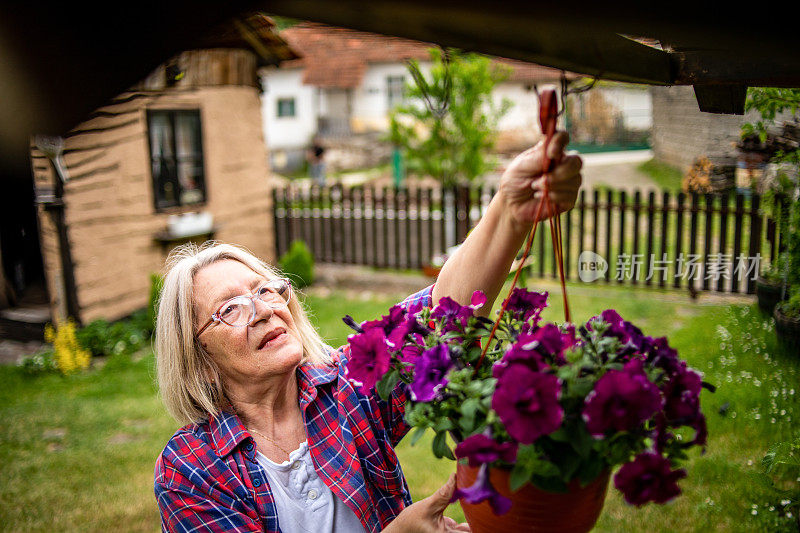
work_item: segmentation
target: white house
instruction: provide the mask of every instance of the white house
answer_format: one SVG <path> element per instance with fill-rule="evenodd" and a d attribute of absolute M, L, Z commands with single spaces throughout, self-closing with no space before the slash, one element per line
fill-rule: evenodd
<path fill-rule="evenodd" d="M 316 135 L 326 146 L 335 150 L 370 152 L 364 158 L 354 160 L 376 163 L 375 159 L 388 155 L 388 145 L 376 141 L 389 127 L 389 111 L 403 99 L 403 86 L 412 80 L 405 63 L 410 59 L 418 60 L 424 73 L 431 66 L 429 51 L 433 44 L 305 22 L 281 32 L 281 36 L 302 58 L 283 62 L 279 68 L 264 69 L 260 72 L 263 87 L 262 108 L 265 139 L 270 147 L 272 168 L 279 171 L 295 169 L 302 166 L 307 149 Z M 503 151 L 515 151 L 536 142 L 540 134 L 538 122 L 538 100 L 534 87 L 554 86 L 560 82 L 562 71 L 514 60 L 495 58 L 497 62 L 512 68 L 509 78 L 495 87 L 492 97 L 496 105 L 506 98 L 514 105 L 498 124 L 497 149 Z M 642 94 L 647 99 L 649 93 L 605 87 L 595 91 L 609 92 L 606 105 L 620 108 L 610 113 L 614 116 L 624 115 L 624 127 L 650 128 L 650 107 L 639 101 Z M 590 127 L 588 131 L 601 131 Z"/>
<path fill-rule="evenodd" d="M 265 137 L 271 148 L 272 166 L 277 170 L 297 168 L 302 165 L 306 150 L 315 136 L 320 136 L 330 146 L 363 134 L 379 134 L 388 131 L 390 110 L 402 100 L 404 84 L 411 81 L 406 64 L 407 59 L 417 59 L 424 73 L 430 69 L 429 51 L 434 45 L 427 43 L 311 23 L 303 23 L 280 32 L 282 36 L 303 58 L 282 63 L 281 67 L 261 70 L 263 91 L 262 106 Z M 504 116 L 498 125 L 500 132 L 498 144 L 517 144 L 521 146 L 538 138 L 538 102 L 533 86 L 541 87 L 557 83 L 561 77 L 561 71 L 517 61 L 496 59 L 512 69 L 511 76 L 494 90 L 493 99 L 498 105 L 505 97 L 513 102 L 512 111 Z"/>

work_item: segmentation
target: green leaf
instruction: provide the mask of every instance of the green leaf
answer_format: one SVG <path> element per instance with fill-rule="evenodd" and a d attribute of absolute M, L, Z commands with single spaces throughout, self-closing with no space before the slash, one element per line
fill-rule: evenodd
<path fill-rule="evenodd" d="M 584 423 L 580 422 L 579 423 L 570 425 L 569 436 L 570 434 L 570 444 L 580 457 L 584 459 L 589 456 L 593 448 L 595 441 L 586 428 Z"/>
<path fill-rule="evenodd" d="M 439 432 L 444 432 L 452 430 L 455 427 L 453 423 L 450 419 L 445 418 L 439 420 L 433 427 L 434 431 Z"/>
<path fill-rule="evenodd" d="M 598 457 L 596 457 L 591 460 L 581 462 L 581 463 L 577 471 L 577 477 L 582 487 L 585 486 L 595 480 L 602 471 L 605 465 L 603 461 Z"/>
<path fill-rule="evenodd" d="M 438 458 L 446 457 L 455 461 L 455 457 L 447 443 L 447 433 L 443 431 L 437 433 L 432 442 L 432 447 L 434 455 Z"/>
<path fill-rule="evenodd" d="M 568 487 L 563 480 L 556 476 L 552 477 L 545 477 L 534 475 L 531 480 L 536 487 L 547 492 L 560 493 L 568 493 Z"/>
<path fill-rule="evenodd" d="M 512 470 L 509 479 L 509 486 L 512 492 L 515 492 L 529 482 L 533 471 L 525 465 L 520 463 L 517 463 Z"/>
<path fill-rule="evenodd" d="M 411 437 L 410 445 L 413 446 L 424 436 L 427 431 L 428 427 L 416 427 Z"/>
<path fill-rule="evenodd" d="M 547 436 L 551 439 L 558 442 L 567 442 L 571 439 L 567 432 L 566 428 L 562 427 Z"/>
<path fill-rule="evenodd" d="M 381 399 L 386 400 L 390 397 L 392 392 L 399 381 L 400 375 L 397 370 L 392 370 L 387 372 L 376 385 L 376 389 Z"/>

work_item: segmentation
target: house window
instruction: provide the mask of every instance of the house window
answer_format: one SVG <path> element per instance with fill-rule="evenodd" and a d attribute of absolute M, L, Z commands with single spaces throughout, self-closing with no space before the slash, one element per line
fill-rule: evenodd
<path fill-rule="evenodd" d="M 160 111 L 147 112 L 154 197 L 156 209 L 163 209 L 171 207 L 203 203 L 206 199 L 200 118 L 199 110 Z"/>
<path fill-rule="evenodd" d="M 277 117 L 295 117 L 295 98 L 279 98 L 277 101 Z"/>
<path fill-rule="evenodd" d="M 403 102 L 405 95 L 405 76 L 387 76 L 388 109 L 392 109 Z"/>

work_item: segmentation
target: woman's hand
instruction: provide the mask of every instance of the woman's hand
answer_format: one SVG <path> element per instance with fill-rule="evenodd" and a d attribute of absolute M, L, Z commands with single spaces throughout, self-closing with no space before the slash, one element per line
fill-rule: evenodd
<path fill-rule="evenodd" d="M 508 213 L 518 225 L 527 226 L 533 223 L 540 203 L 543 199 L 544 172 L 543 163 L 544 141 L 518 155 L 507 168 L 501 179 L 499 191 Z M 557 213 L 548 213 L 546 204 L 543 208 L 539 220 L 545 220 L 554 214 L 564 212 L 572 208 L 575 204 L 582 179 L 580 173 L 582 163 L 578 155 L 563 156 L 563 151 L 569 140 L 567 132 L 557 132 L 548 147 L 548 157 L 557 163 L 549 176 L 550 199 Z"/>
<path fill-rule="evenodd" d="M 443 512 L 448 507 L 456 485 L 455 474 L 451 474 L 447 483 L 429 497 L 414 503 L 405 509 L 384 529 L 382 533 L 435 533 L 470 532 L 471 530 L 468 524 L 464 523 L 459 524 L 451 518 L 443 516 Z"/>

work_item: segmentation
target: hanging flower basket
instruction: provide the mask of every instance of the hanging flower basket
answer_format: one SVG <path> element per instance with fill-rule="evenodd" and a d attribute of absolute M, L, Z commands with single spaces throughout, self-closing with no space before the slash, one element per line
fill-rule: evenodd
<path fill-rule="evenodd" d="M 700 409 L 701 375 L 689 367 L 663 337 L 651 337 L 610 309 L 580 325 L 543 323 L 541 316 L 549 295 L 517 288 L 509 295 L 504 316 L 497 322 L 475 315 L 487 299 L 478 291 L 466 307 L 445 296 L 434 309 L 393 307 L 382 319 L 359 324 L 346 320 L 357 332 L 349 337 L 351 357 L 347 375 L 366 391 L 376 387 L 380 396 L 386 400 L 401 380 L 408 388 L 411 397 L 406 408 L 406 421 L 415 428 L 412 445 L 428 430 L 434 430 L 433 452 L 436 457 L 458 458 L 470 465 L 460 465 L 460 482 L 453 498 L 461 499 L 469 520 L 471 510 L 487 502 L 495 515 L 528 515 L 529 500 L 518 503 L 516 495 L 535 488 L 550 493 L 565 506 L 586 486 L 591 494 L 603 493 L 609 471 L 622 464 L 613 481 L 629 503 L 638 506 L 650 502 L 665 503 L 681 493 L 677 482 L 687 474 L 677 466 L 686 458 L 686 448 L 706 445 L 706 422 Z M 572 515 L 552 513 L 551 522 L 558 531 Z M 482 351 L 481 342 L 496 327 L 496 338 Z M 446 442 L 449 435 L 458 444 L 453 451 Z M 594 523 L 594 510 L 581 524 Z"/>

